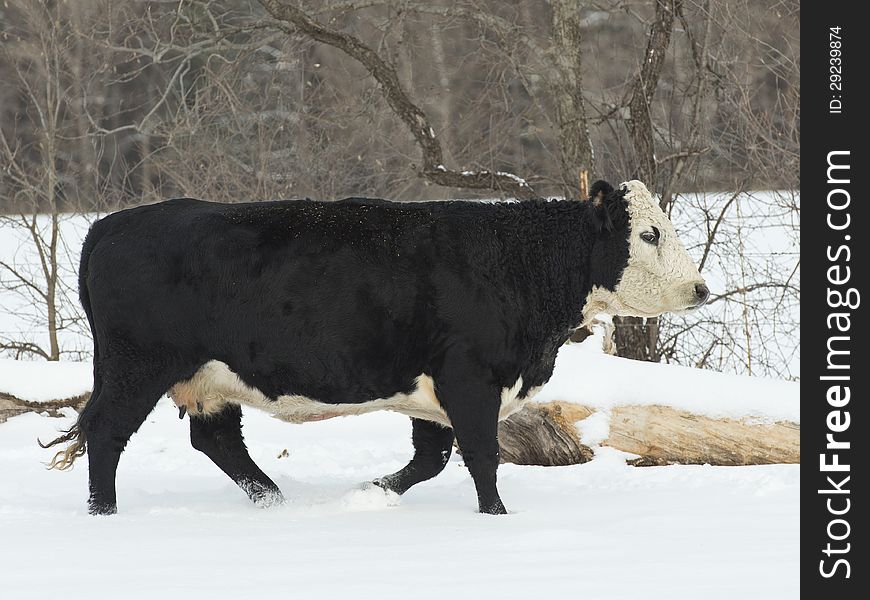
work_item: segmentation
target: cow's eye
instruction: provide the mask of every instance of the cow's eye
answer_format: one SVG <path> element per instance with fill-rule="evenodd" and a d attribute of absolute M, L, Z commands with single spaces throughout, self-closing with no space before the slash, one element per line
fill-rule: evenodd
<path fill-rule="evenodd" d="M 658 244 L 660 237 L 660 231 L 656 228 L 654 226 L 652 231 L 646 232 L 641 233 L 641 239 L 646 242 L 654 245 Z"/>

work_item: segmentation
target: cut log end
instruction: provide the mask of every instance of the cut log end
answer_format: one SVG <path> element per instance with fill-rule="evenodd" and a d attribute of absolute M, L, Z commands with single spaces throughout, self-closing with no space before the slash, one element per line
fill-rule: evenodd
<path fill-rule="evenodd" d="M 499 440 L 501 461 L 523 465 L 559 466 L 583 463 L 591 460 L 594 454 L 591 448 L 581 443 L 573 422 L 579 414 L 575 405 L 565 407 L 568 414 L 563 414 L 563 407 L 557 404 L 531 404 L 501 423 L 499 429 Z"/>

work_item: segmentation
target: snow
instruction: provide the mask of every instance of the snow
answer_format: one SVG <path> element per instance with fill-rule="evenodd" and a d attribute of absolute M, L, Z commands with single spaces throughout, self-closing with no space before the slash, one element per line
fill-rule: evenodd
<path fill-rule="evenodd" d="M 526 180 L 512 173 L 508 172 L 501 171 L 497 171 L 496 175 L 502 176 L 511 179 L 520 185 L 524 187 L 528 187 Z"/>
<path fill-rule="evenodd" d="M 597 449 L 600 444 L 609 438 L 610 430 L 610 421 L 611 415 L 609 409 L 603 409 L 595 412 L 586 418 L 579 421 L 576 425 L 582 443 L 586 445 Z"/>
<path fill-rule="evenodd" d="M 498 171 L 494 174 L 508 178 L 514 181 L 524 187 L 528 187 L 528 183 L 522 178 L 510 172 Z M 479 171 L 464 170 L 460 173 L 465 176 L 482 175 L 490 174 L 490 172 L 485 170 Z M 492 199 L 492 201 L 501 201 L 497 199 Z"/>
<path fill-rule="evenodd" d="M 409 420 L 387 412 L 292 426 L 252 410 L 245 413 L 245 435 L 255 461 L 274 478 L 289 500 L 284 506 L 258 510 L 207 458 L 190 448 L 185 421 L 164 398 L 128 446 L 118 471 L 119 515 L 90 518 L 84 508 L 87 480 L 86 457 L 70 472 L 46 471 L 47 452 L 34 444 L 72 423 L 72 410 L 61 420 L 28 413 L 0 425 L 0 568 L 4 598 L 95 598 L 114 592 L 127 599 L 186 596 L 212 599 L 265 598 L 531 598 L 581 597 L 593 599 L 790 598 L 798 597 L 799 469 L 797 465 L 746 467 L 685 466 L 638 468 L 625 466 L 622 455 L 605 447 L 585 465 L 554 468 L 502 465 L 499 470 L 500 492 L 511 513 L 503 518 L 477 514 L 474 487 L 459 458 L 453 457 L 441 475 L 410 490 L 401 500 L 360 484 L 401 467 L 411 454 Z"/>
<path fill-rule="evenodd" d="M 0 392 L 5 392 L 24 400 L 41 402 L 69 398 L 88 392 L 92 389 L 93 375 L 91 364 L 82 362 L 46 362 L 22 361 L 0 358 Z"/>
<path fill-rule="evenodd" d="M 599 409 L 608 410 L 621 405 L 649 405 L 662 404 L 715 418 L 729 418 L 751 417 L 760 422 L 791 421 L 800 423 L 800 387 L 798 383 L 779 380 L 733 375 L 679 366 L 633 361 L 604 354 L 599 351 L 601 341 L 599 332 L 582 343 L 563 346 L 559 351 L 553 376 L 534 399 L 539 402 L 560 400 L 575 402 Z"/>

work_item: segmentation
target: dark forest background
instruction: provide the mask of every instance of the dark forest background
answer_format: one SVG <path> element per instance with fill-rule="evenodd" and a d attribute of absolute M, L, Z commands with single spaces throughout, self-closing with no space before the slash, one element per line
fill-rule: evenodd
<path fill-rule="evenodd" d="M 55 2 L 8 0 L 0 6 L 0 213 L 57 203 L 70 210 L 103 210 L 185 194 L 227 202 L 303 196 L 331 199 L 360 194 L 407 200 L 496 195 L 491 191 L 440 187 L 420 177 L 421 151 L 364 66 L 346 54 L 270 17 L 258 2 L 137 0 Z M 444 150 L 444 164 L 450 169 L 504 171 L 526 178 L 540 195 L 578 196 L 580 171 L 619 181 L 638 175 L 643 161 L 632 144 L 633 100 L 656 20 L 656 0 L 585 2 L 526 0 L 515 2 L 419 2 L 415 1 L 301 2 L 310 17 L 360 39 L 393 65 L 409 98 L 425 112 Z M 657 191 L 799 188 L 799 3 L 756 0 L 695 0 L 663 3 L 673 12 L 661 70 L 646 106 L 652 126 Z M 575 130 L 579 139 L 562 141 L 562 129 Z M 593 154 L 569 147 L 589 144 Z"/>

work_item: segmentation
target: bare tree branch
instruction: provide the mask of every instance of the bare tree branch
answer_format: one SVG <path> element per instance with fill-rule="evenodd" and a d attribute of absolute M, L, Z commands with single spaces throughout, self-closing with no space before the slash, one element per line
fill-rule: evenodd
<path fill-rule="evenodd" d="M 708 258 L 711 248 L 717 237 L 717 233 L 729 208 L 743 192 L 743 186 L 739 186 L 741 187 L 731 195 L 722 208 L 712 228 L 708 233 L 701 259 L 698 266 L 698 271 L 702 272 Z"/>
<path fill-rule="evenodd" d="M 46 299 L 46 294 L 26 276 L 9 264 L 4 261 L 0 261 L 0 267 L 2 267 L 24 286 L 31 289 L 38 294 L 41 298 Z"/>
<path fill-rule="evenodd" d="M 702 148 L 680 151 L 672 153 L 657 159 L 657 164 L 662 165 L 675 160 L 679 160 L 696 156 L 707 153 L 712 149 L 708 145 Z"/>
<path fill-rule="evenodd" d="M 437 16 L 445 18 L 457 18 L 475 22 L 482 27 L 493 31 L 502 39 L 521 44 L 529 50 L 538 61 L 545 62 L 552 51 L 527 34 L 522 28 L 496 14 L 457 3 L 446 6 L 422 2 L 403 2 L 401 8 L 406 11 Z M 356 11 L 374 7 L 391 5 L 391 0 L 366 0 L 362 1 L 339 2 L 331 4 L 315 13 L 339 12 Z"/>
<path fill-rule="evenodd" d="M 712 304 L 718 301 L 729 298 L 735 295 L 743 295 L 756 290 L 763 289 L 783 289 L 798 292 L 798 288 L 792 285 L 786 283 L 768 282 L 745 285 L 711 297 L 707 304 Z"/>
<path fill-rule="evenodd" d="M 312 19 L 298 7 L 273 0 L 258 0 L 272 17 L 293 27 L 278 26 L 288 34 L 301 33 L 317 41 L 339 49 L 364 66 L 369 73 L 381 85 L 381 91 L 391 108 L 407 127 L 422 152 L 423 165 L 420 175 L 433 183 L 446 187 L 474 189 L 489 189 L 525 198 L 533 197 L 535 193 L 527 181 L 510 173 L 486 170 L 470 171 L 459 171 L 448 169 L 443 163 L 443 151 L 427 116 L 409 97 L 402 86 L 394 66 L 381 57 L 378 53 L 355 36 L 332 29 Z"/>
<path fill-rule="evenodd" d="M 0 351 L 15 351 L 15 359 L 20 359 L 22 355 L 29 354 L 35 354 L 47 360 L 52 360 L 50 355 L 38 345 L 30 342 L 18 342 L 12 341 L 10 342 L 0 342 Z"/>

